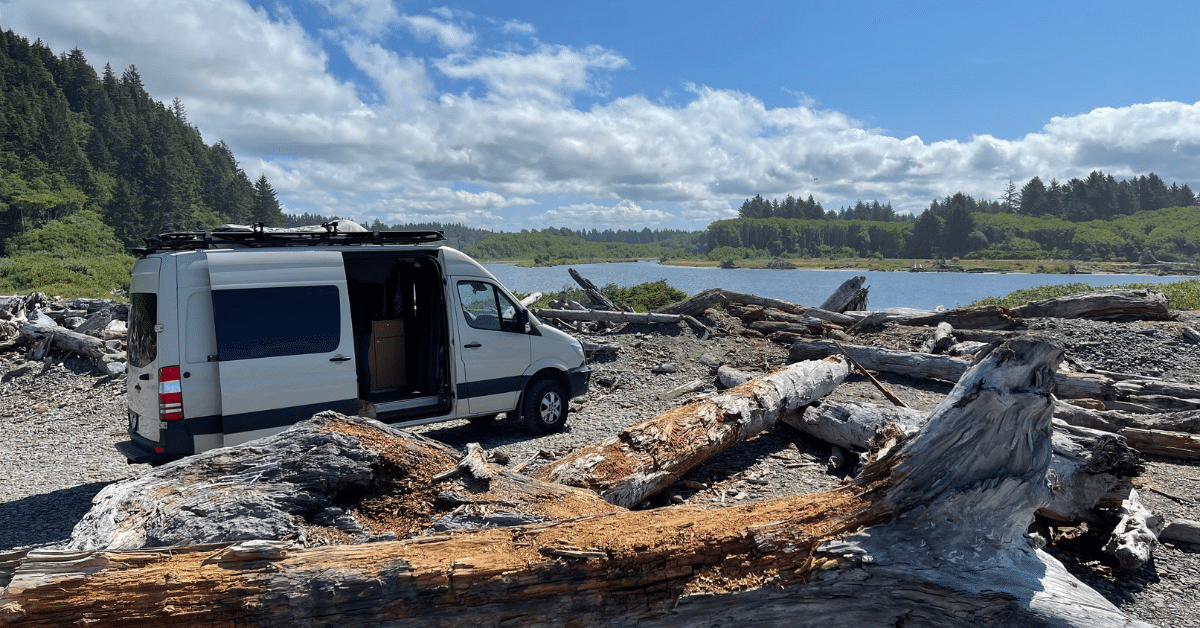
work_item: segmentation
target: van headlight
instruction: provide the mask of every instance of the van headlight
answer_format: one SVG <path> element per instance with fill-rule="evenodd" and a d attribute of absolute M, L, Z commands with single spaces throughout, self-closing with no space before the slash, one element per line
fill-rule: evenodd
<path fill-rule="evenodd" d="M 571 343 L 571 346 L 574 351 L 581 360 L 585 360 L 585 354 L 582 343 L 578 339 L 574 339 Z"/>

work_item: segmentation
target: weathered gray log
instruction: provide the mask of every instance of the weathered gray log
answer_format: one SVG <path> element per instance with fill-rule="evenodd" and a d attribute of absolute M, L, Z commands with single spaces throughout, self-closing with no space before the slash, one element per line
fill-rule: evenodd
<path fill-rule="evenodd" d="M 596 287 L 594 283 L 584 277 L 573 268 L 568 268 L 569 275 L 585 290 L 593 304 L 597 309 L 612 310 L 617 310 L 613 302 Z"/>
<path fill-rule="evenodd" d="M 626 428 L 616 435 L 572 453 L 539 469 L 533 476 L 549 481 L 590 489 L 611 503 L 631 508 L 668 486 L 698 464 L 733 445 L 770 427 L 782 416 L 795 412 L 831 392 L 847 375 L 848 367 L 844 359 L 832 358 L 794 364 L 783 370 L 757 378 L 724 393 L 673 409 Z"/>
<path fill-rule="evenodd" d="M 902 374 L 921 379 L 939 379 L 952 382 L 958 381 L 969 365 L 967 361 L 947 356 L 940 356 L 847 344 L 842 344 L 843 349 L 854 359 L 870 370 Z M 1115 394 L 1112 381 L 1104 376 L 1073 373 L 1056 373 L 1054 377 L 1058 396 L 1064 398 L 1112 398 Z M 797 339 L 792 345 L 789 354 L 789 360 L 793 361 L 819 359 L 823 357 L 840 353 L 833 341 Z"/>
<path fill-rule="evenodd" d="M 1141 414 L 1118 411 L 1088 409 L 1064 402 L 1058 402 L 1055 409 L 1055 417 L 1072 424 L 1117 433 L 1128 427 L 1152 430 L 1182 432 L 1192 434 L 1200 434 L 1200 411 L 1191 411 L 1151 414 Z"/>
<path fill-rule="evenodd" d="M 38 550 L 0 556 L 0 615 L 12 625 L 53 626 L 82 622 L 104 625 L 156 625 L 168 616 L 173 627 L 249 624 L 265 627 L 306 625 L 369 626 L 550 626 L 570 618 L 572 625 L 662 627 L 807 623 L 835 628 L 871 626 L 1046 626 L 1146 628 L 1072 576 L 1024 535 L 1036 507 L 1048 495 L 1050 377 L 1057 355 L 1018 342 L 974 368 L 918 436 L 898 443 L 850 484 L 831 492 L 710 510 L 671 508 L 578 518 L 569 521 L 396 541 L 308 549 L 271 543 L 189 546 L 139 551 L 73 552 Z"/>
<path fill-rule="evenodd" d="M 700 316 L 711 307 L 725 299 L 723 292 L 720 288 L 710 288 L 684 300 L 661 307 L 656 312 L 667 314 L 684 314 L 694 316 Z"/>
<path fill-rule="evenodd" d="M 89 335 L 99 338 L 103 338 L 103 331 L 113 319 L 113 315 L 112 310 L 100 310 L 95 313 L 90 315 L 84 323 L 73 329 L 73 331 L 80 334 Z"/>
<path fill-rule="evenodd" d="M 1194 343 L 1200 343 L 1200 332 L 1197 332 L 1193 327 L 1184 326 L 1181 330 L 1182 335 L 1188 340 Z"/>
<path fill-rule="evenodd" d="M 1163 292 L 1144 290 L 1103 290 L 1032 302 L 1012 309 L 1020 317 L 1084 318 L 1095 320 L 1118 321 L 1143 320 L 1169 320 L 1173 318 L 1169 310 L 1167 298 Z"/>
<path fill-rule="evenodd" d="M 1013 329 L 1022 324 L 1022 320 L 1009 309 L 999 306 L 977 306 L 979 307 L 963 308 L 931 312 L 904 317 L 892 317 L 889 322 L 910 326 L 935 326 L 942 322 L 949 323 L 955 329 L 987 330 L 996 331 Z"/>
<path fill-rule="evenodd" d="M 460 506 L 473 503 L 495 510 L 500 502 L 509 513 L 532 516 L 537 521 L 616 511 L 613 507 L 589 492 L 534 480 L 500 468 L 479 467 L 494 475 L 486 488 L 471 483 L 477 476 L 433 486 L 432 473 L 457 466 L 461 454 L 444 444 L 367 419 L 324 412 L 277 435 L 235 447 L 213 450 L 155 468 L 137 476 L 105 487 L 94 499 L 92 508 L 74 529 L 68 548 L 76 550 L 123 549 L 259 539 L 287 540 L 304 539 L 317 528 L 348 530 L 363 538 L 391 533 L 401 537 L 420 531 Z M 353 507 L 343 509 L 345 496 L 358 494 L 361 500 Z M 445 491 L 463 496 L 455 500 L 438 499 Z M 391 509 L 403 511 L 402 522 L 388 514 Z"/>
<path fill-rule="evenodd" d="M 850 315 L 824 310 L 820 308 L 808 307 L 777 299 L 726 290 L 721 290 L 724 297 L 732 302 L 751 305 L 757 305 L 767 308 L 774 308 L 792 314 L 812 317 L 842 325 L 853 324 L 857 320 Z"/>
<path fill-rule="evenodd" d="M 1104 518 L 1095 511 L 1114 490 L 1130 488 L 1127 476 L 1136 474 L 1139 462 L 1137 453 L 1119 435 L 1076 427 L 1054 420 L 1052 469 L 1055 476 L 1053 498 L 1038 511 L 1045 516 L 1064 522 L 1078 521 L 1101 522 Z M 868 451 L 885 436 L 891 434 L 913 435 L 921 429 L 931 416 L 929 412 L 900 407 L 847 401 L 827 401 L 800 414 L 786 417 L 784 422 L 800 431 L 834 445 L 857 451 Z"/>
<path fill-rule="evenodd" d="M 1200 522 L 1186 519 L 1177 519 L 1172 521 L 1167 525 L 1163 529 L 1158 535 L 1159 540 L 1196 544 L 1200 544 Z"/>
<path fill-rule="evenodd" d="M 1128 427 L 1121 430 L 1120 434 L 1128 439 L 1142 453 L 1185 459 L 1194 460 L 1200 459 L 1200 435 Z"/>
<path fill-rule="evenodd" d="M 1118 382 L 1115 387 L 1118 393 L 1124 395 L 1158 395 L 1174 397 L 1184 399 L 1200 399 L 1200 386 L 1193 384 L 1188 384 L 1139 375 L 1095 369 L 1092 372 L 1105 376 Z"/>
<path fill-rule="evenodd" d="M 1158 534 L 1163 528 L 1164 522 L 1162 517 L 1151 512 L 1142 503 L 1136 489 L 1130 489 L 1128 496 L 1121 504 L 1119 522 L 1102 550 L 1116 558 L 1124 569 L 1134 569 L 1139 568 L 1149 562 L 1154 548 L 1158 542 Z"/>
<path fill-rule="evenodd" d="M 34 343 L 49 337 L 52 347 L 74 353 L 81 356 L 95 358 L 104 353 L 104 343 L 101 339 L 71 331 L 58 325 L 51 319 L 40 312 L 35 310 L 30 312 L 26 321 L 20 325 L 19 338 L 26 343 Z"/>
<path fill-rule="evenodd" d="M 670 390 L 664 392 L 658 395 L 658 399 L 664 401 L 671 400 L 686 394 L 700 391 L 708 386 L 708 382 L 700 379 L 695 379 Z"/>
<path fill-rule="evenodd" d="M 632 323 L 677 323 L 682 319 L 679 314 L 642 313 L 596 310 L 562 310 L 540 309 L 532 312 L 540 318 L 551 318 L 566 321 L 594 321 Z"/>
<path fill-rule="evenodd" d="M 842 313 L 848 310 L 860 311 L 865 309 L 866 297 L 866 289 L 862 288 L 866 276 L 854 276 L 845 281 L 821 304 L 820 308 L 827 311 Z"/>
<path fill-rule="evenodd" d="M 446 470 L 436 474 L 431 478 L 431 482 L 441 482 L 460 475 L 467 472 L 475 480 L 491 480 L 495 475 L 487 461 L 486 453 L 478 443 L 467 443 L 467 454 L 454 466 Z"/>
<path fill-rule="evenodd" d="M 950 323 L 943 321 L 938 323 L 934 331 L 921 347 L 921 353 L 938 354 L 947 353 L 950 347 L 956 342 L 953 333 L 953 328 Z"/>
<path fill-rule="evenodd" d="M 543 293 L 539 292 L 534 292 L 519 301 L 523 307 L 528 308 L 532 307 L 535 304 L 543 297 Z"/>
<path fill-rule="evenodd" d="M 603 353 L 607 352 L 612 353 L 619 352 L 621 349 L 620 345 L 612 343 L 596 343 L 584 341 L 581 341 L 585 352 L 590 355 L 597 353 Z"/>

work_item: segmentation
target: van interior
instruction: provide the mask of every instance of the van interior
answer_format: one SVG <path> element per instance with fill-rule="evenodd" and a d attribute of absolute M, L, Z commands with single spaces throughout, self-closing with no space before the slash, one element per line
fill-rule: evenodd
<path fill-rule="evenodd" d="M 378 418 L 391 421 L 413 419 L 444 414 L 451 410 L 447 320 L 445 299 L 439 267 L 434 255 L 422 252 L 400 257 L 394 253 L 366 252 L 343 252 L 354 337 L 360 404 L 369 404 Z"/>

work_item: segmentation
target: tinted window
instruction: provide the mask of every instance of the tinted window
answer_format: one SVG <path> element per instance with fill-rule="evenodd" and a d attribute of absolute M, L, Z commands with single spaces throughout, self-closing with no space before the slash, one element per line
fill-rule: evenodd
<path fill-rule="evenodd" d="M 130 364 L 135 367 L 144 367 L 152 363 L 157 358 L 157 333 L 155 329 L 157 322 L 157 293 L 131 293 L 130 298 L 130 311 L 128 317 L 129 324 L 128 335 L 128 356 Z"/>
<path fill-rule="evenodd" d="M 303 286 L 231 290 L 213 290 L 212 295 L 219 360 L 224 361 L 331 352 L 338 348 L 340 337 L 340 309 L 338 288 L 334 286 Z"/>
<path fill-rule="evenodd" d="M 474 328 L 482 329 L 512 331 L 516 329 L 514 319 L 517 311 L 515 304 L 492 285 L 484 282 L 466 281 L 458 283 L 460 302 L 467 324 Z"/>

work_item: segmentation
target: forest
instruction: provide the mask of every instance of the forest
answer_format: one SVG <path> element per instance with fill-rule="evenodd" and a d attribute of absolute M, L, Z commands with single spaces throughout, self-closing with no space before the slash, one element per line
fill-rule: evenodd
<path fill-rule="evenodd" d="M 788 195 L 782 202 L 757 196 L 742 203 L 737 219 L 718 221 L 708 227 L 705 250 L 709 259 L 722 260 L 769 257 L 827 257 L 1019 259 L 1052 258 L 1098 261 L 1137 261 L 1148 248 L 1161 261 L 1193 260 L 1200 251 L 1200 202 L 1186 183 L 1168 185 L 1154 172 L 1133 179 L 1117 181 L 1114 177 L 1095 170 L 1085 179 L 1072 179 L 1063 185 L 1053 178 L 1048 186 L 1036 176 L 1018 190 L 1012 181 L 997 200 L 977 200 L 961 192 L 933 202 L 918 216 L 895 213 L 890 204 L 858 202 L 855 206 L 827 212 L 811 198 L 801 202 Z"/>

